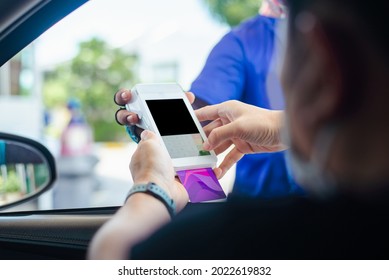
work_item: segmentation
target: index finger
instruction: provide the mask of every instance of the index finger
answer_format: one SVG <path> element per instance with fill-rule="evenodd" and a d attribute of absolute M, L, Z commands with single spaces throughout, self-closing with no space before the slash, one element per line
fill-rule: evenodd
<path fill-rule="evenodd" d="M 195 109 L 195 113 L 197 117 L 200 122 L 204 121 L 208 121 L 217 119 L 220 117 L 219 112 L 219 104 L 215 105 L 209 105 L 196 110 Z"/>
<path fill-rule="evenodd" d="M 125 104 L 129 103 L 132 97 L 131 91 L 126 89 L 120 89 L 119 91 L 115 93 L 114 100 L 116 104 L 120 106 L 124 106 Z"/>

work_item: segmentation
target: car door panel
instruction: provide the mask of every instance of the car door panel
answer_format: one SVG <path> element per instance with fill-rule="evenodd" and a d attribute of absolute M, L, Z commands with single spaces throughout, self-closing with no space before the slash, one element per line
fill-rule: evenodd
<path fill-rule="evenodd" d="M 59 210 L 47 211 L 39 211 L 7 214 L 9 213 L 0 214 L 0 259 L 85 259 L 87 247 L 93 235 L 100 226 L 109 219 L 116 209 L 113 207 L 104 209 L 86 209 L 82 210 L 64 211 Z"/>

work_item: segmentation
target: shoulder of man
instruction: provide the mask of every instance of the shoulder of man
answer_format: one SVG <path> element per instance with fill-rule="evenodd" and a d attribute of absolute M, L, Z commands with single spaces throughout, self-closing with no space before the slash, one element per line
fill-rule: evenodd
<path fill-rule="evenodd" d="M 238 34 L 244 32 L 248 30 L 260 31 L 262 29 L 273 29 L 277 20 L 277 19 L 264 16 L 258 14 L 254 16 L 244 20 L 238 25 L 232 28 L 231 32 Z"/>

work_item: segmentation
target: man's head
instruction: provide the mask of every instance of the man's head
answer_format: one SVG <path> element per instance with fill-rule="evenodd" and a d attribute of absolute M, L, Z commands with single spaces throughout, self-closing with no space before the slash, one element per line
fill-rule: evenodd
<path fill-rule="evenodd" d="M 334 133 L 333 142 L 329 144 L 329 153 L 320 164 L 342 183 L 357 180 L 362 183 L 376 181 L 389 180 L 389 162 L 383 160 L 378 151 L 389 152 L 389 145 L 382 145 L 389 139 L 389 34 L 384 21 L 389 7 L 389 1 L 379 0 L 368 6 L 365 1 L 345 0 L 288 0 L 289 16 L 289 35 L 282 79 L 285 93 L 287 118 L 291 134 L 292 148 L 303 159 L 309 161 L 316 160 L 316 156 L 321 148 L 317 144 L 323 142 L 323 138 L 332 139 L 325 134 Z"/>

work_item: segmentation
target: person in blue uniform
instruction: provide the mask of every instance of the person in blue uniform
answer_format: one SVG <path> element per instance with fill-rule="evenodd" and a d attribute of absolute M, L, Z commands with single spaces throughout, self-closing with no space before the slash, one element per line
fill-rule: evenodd
<path fill-rule="evenodd" d="M 263 108 L 275 110 L 284 110 L 284 102 L 278 72 L 285 41 L 286 11 L 282 1 L 274 0 L 264 0 L 258 14 L 244 21 L 225 35 L 214 47 L 210 53 L 202 70 L 196 79 L 192 83 L 190 91 L 194 93 L 196 97 L 193 107 L 197 109 L 207 105 L 217 104 L 229 100 L 237 100 Z M 265 149 L 262 153 L 246 155 L 237 163 L 233 193 L 246 196 L 257 196 L 265 198 L 295 194 L 304 194 L 303 190 L 298 186 L 288 174 L 285 164 L 283 152 L 269 153 Z"/>

